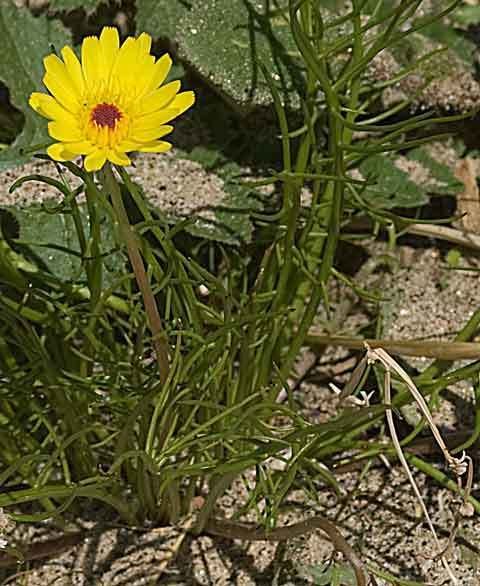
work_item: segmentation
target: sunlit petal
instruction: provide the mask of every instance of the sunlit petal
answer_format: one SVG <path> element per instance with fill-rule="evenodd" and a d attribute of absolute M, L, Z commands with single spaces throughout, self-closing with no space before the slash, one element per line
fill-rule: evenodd
<path fill-rule="evenodd" d="M 96 171 L 101 169 L 105 163 L 107 158 L 107 153 L 105 149 L 97 149 L 91 153 L 86 156 L 84 162 L 85 169 L 90 172 L 92 171 Z"/>
<path fill-rule="evenodd" d="M 66 46 L 61 49 L 62 59 L 55 55 L 48 55 L 44 61 L 46 71 L 43 80 L 49 93 L 33 92 L 29 100 L 30 106 L 39 114 L 50 120 L 48 127 L 49 134 L 56 142 L 47 149 L 48 154 L 57 161 L 70 160 L 79 155 L 84 156 L 85 169 L 91 172 L 99 170 L 108 161 L 117 165 L 127 166 L 131 163 L 128 153 L 137 151 L 144 152 L 166 152 L 172 145 L 159 139 L 172 132 L 173 126 L 167 124 L 194 104 L 195 97 L 192 91 L 180 92 L 181 84 L 178 80 L 164 85 L 172 64 L 170 56 L 166 54 L 156 61 L 151 53 L 152 37 L 144 32 L 136 38 L 129 37 L 120 45 L 118 30 L 113 27 L 105 27 L 98 38 L 93 36 L 83 39 L 80 61 L 71 48 Z"/>

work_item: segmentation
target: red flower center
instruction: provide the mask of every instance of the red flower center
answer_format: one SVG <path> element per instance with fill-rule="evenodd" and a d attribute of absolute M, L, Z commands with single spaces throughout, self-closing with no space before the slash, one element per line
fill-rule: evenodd
<path fill-rule="evenodd" d="M 116 122 L 122 118 L 122 114 L 118 108 L 115 105 L 106 103 L 101 103 L 94 107 L 91 113 L 91 121 L 95 123 L 100 126 L 107 126 L 111 129 L 115 129 Z"/>

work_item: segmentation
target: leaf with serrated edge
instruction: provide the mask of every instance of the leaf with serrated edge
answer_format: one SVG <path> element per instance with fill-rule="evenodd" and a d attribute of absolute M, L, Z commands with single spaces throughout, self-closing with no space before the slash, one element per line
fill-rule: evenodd
<path fill-rule="evenodd" d="M 64 12 L 72 11 L 78 9 L 82 9 L 88 14 L 92 13 L 100 3 L 108 1 L 106 0 L 50 0 L 50 10 L 61 11 L 66 11 Z"/>
<path fill-rule="evenodd" d="M 64 282 L 72 282 L 84 279 L 84 274 L 82 268 L 77 235 L 72 217 L 68 214 L 54 213 L 47 212 L 39 203 L 26 207 L 21 208 L 11 207 L 7 208 L 17 220 L 19 228 L 19 239 L 25 243 L 32 255 L 30 260 L 47 270 L 60 280 Z M 104 258 L 104 265 L 103 282 L 105 286 L 111 285 L 122 269 L 123 262 L 119 254 L 110 254 Z M 115 243 L 112 230 L 108 222 L 102 222 L 102 249 L 104 253 L 111 251 L 115 248 Z M 84 203 L 80 208 L 80 215 L 85 231 L 88 227 L 88 212 Z M 59 206 L 57 200 L 43 202 L 47 208 Z"/>
<path fill-rule="evenodd" d="M 153 38 L 164 38 L 173 39 L 180 21 L 186 14 L 193 4 L 193 0 L 137 0 L 136 25 L 137 33 L 146 32 L 152 35 Z"/>
<path fill-rule="evenodd" d="M 383 155 L 375 155 L 367 159 L 361 164 L 359 169 L 363 177 L 372 183 L 364 192 L 364 198 L 376 208 L 383 209 L 392 209 L 398 207 L 417 207 L 428 203 L 429 199 L 424 190 L 411 181 L 407 173 L 398 168 L 391 159 Z"/>
<path fill-rule="evenodd" d="M 9 1 L 2 1 L 0 5 L 0 79 L 8 87 L 12 104 L 25 114 L 25 124 L 21 133 L 10 147 L 0 153 L 0 170 L 23 162 L 29 158 L 21 153 L 20 149 L 48 141 L 46 121 L 32 110 L 28 104 L 28 98 L 33 91 L 43 91 L 42 79 L 44 72 L 42 57 L 51 53 L 51 43 L 59 50 L 66 44 L 71 43 L 70 35 L 59 23 L 49 20 L 45 16 L 33 17 L 27 9 L 18 9 Z"/>
<path fill-rule="evenodd" d="M 265 7 L 271 4 L 265 0 L 256 1 L 250 0 L 200 0 L 186 13 L 177 30 L 177 40 L 181 54 L 193 67 L 228 99 L 240 109 L 248 109 L 255 106 L 270 104 L 272 100 L 270 91 L 263 77 L 260 64 L 264 64 L 280 87 L 284 98 L 295 106 L 299 104 L 296 90 L 302 83 L 300 62 L 297 58 L 298 53 L 291 34 L 288 22 L 281 16 L 265 16 Z"/>
<path fill-rule="evenodd" d="M 452 195 L 458 193 L 463 189 L 463 185 L 454 174 L 452 170 L 447 165 L 433 159 L 425 149 L 420 147 L 409 152 L 407 156 L 409 160 L 418 162 L 430 173 L 430 179 L 423 186 L 428 190 L 437 194 L 445 194 Z"/>

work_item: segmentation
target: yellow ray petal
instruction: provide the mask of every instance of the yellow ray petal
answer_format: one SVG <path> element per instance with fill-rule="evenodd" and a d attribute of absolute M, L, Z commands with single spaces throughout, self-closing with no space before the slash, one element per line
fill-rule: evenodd
<path fill-rule="evenodd" d="M 138 74 L 135 78 L 135 96 L 139 99 L 145 95 L 145 91 L 151 80 L 154 74 L 155 68 L 155 58 L 150 55 L 145 55 L 140 59 L 141 67 L 139 64 Z"/>
<path fill-rule="evenodd" d="M 108 160 L 114 164 L 123 166 L 127 166 L 131 164 L 131 160 L 125 153 L 118 150 L 110 149 L 107 153 Z"/>
<path fill-rule="evenodd" d="M 138 143 L 141 144 L 147 143 L 156 139 L 159 138 L 159 131 L 153 127 L 152 129 L 138 130 L 131 134 L 131 138 Z"/>
<path fill-rule="evenodd" d="M 69 87 L 65 87 L 60 81 L 58 77 L 51 74 L 48 71 L 43 78 L 43 82 L 46 87 L 59 103 L 73 114 L 77 114 L 80 108 L 79 95 Z"/>
<path fill-rule="evenodd" d="M 56 99 L 49 95 L 37 92 L 35 92 L 30 95 L 29 102 L 30 106 L 37 112 L 43 116 L 52 120 L 64 121 L 69 124 L 72 124 L 76 122 L 76 118 L 58 103 Z"/>
<path fill-rule="evenodd" d="M 48 131 L 50 136 L 55 139 L 61 141 L 66 142 L 70 142 L 79 141 L 83 139 L 82 134 L 78 126 L 74 125 L 66 124 L 62 122 L 53 121 L 48 123 Z"/>
<path fill-rule="evenodd" d="M 132 125 L 132 129 L 135 133 L 136 130 L 152 129 L 154 128 L 156 129 L 174 118 L 178 115 L 178 109 L 167 108 L 169 109 L 163 109 L 157 112 L 154 112 L 140 116 L 134 119 Z"/>
<path fill-rule="evenodd" d="M 150 113 L 161 109 L 169 105 L 180 89 L 181 83 L 180 81 L 174 81 L 152 92 L 141 101 L 140 109 L 142 113 Z"/>
<path fill-rule="evenodd" d="M 99 57 L 100 53 L 100 48 L 99 39 L 90 35 L 83 40 L 81 51 L 82 67 L 86 84 L 91 91 L 101 79 L 100 72 L 100 61 Z"/>
<path fill-rule="evenodd" d="M 158 153 L 165 152 L 171 149 L 172 144 L 164 141 L 153 141 L 145 145 L 141 146 L 138 150 L 142 152 L 152 152 Z"/>
<path fill-rule="evenodd" d="M 151 49 L 152 39 L 150 35 L 144 32 L 136 39 L 137 46 L 140 54 L 144 53 L 149 54 Z"/>
<path fill-rule="evenodd" d="M 100 36 L 99 42 L 101 49 L 102 63 L 100 69 L 100 73 L 105 80 L 109 79 L 112 69 L 119 52 L 119 37 L 117 29 L 113 27 L 104 27 Z"/>
<path fill-rule="evenodd" d="M 137 96 L 142 95 L 145 88 L 152 76 L 154 71 L 155 58 L 150 53 L 152 38 L 146 33 L 142 33 L 136 40 L 136 48 L 137 52 L 136 59 L 137 64 L 134 77 L 134 84 L 133 93 Z"/>
<path fill-rule="evenodd" d="M 73 94 L 76 94 L 76 88 L 63 61 L 53 54 L 46 56 L 43 61 L 46 72 L 52 77 L 56 78 L 59 84 L 64 87 L 65 90 Z"/>
<path fill-rule="evenodd" d="M 62 56 L 65 63 L 65 67 L 76 90 L 80 95 L 83 94 L 85 87 L 85 82 L 82 69 L 79 61 L 75 53 L 69 46 L 65 46 L 61 51 Z"/>
<path fill-rule="evenodd" d="M 69 142 L 65 143 L 65 148 L 76 155 L 87 155 L 97 149 L 91 142 L 86 140 L 81 140 L 83 141 Z"/>
<path fill-rule="evenodd" d="M 138 51 L 136 40 L 132 37 L 128 37 L 123 43 L 119 50 L 117 57 L 112 70 L 112 77 L 116 78 L 120 84 L 120 90 L 126 93 L 131 92 L 135 85 L 135 77 L 137 74 L 137 69 L 139 64 L 137 59 Z"/>
<path fill-rule="evenodd" d="M 47 149 L 47 154 L 53 159 L 59 161 L 67 161 L 71 160 L 75 158 L 75 154 L 67 150 L 63 143 L 56 143 L 51 145 Z"/>
<path fill-rule="evenodd" d="M 168 54 L 164 54 L 160 59 L 158 59 L 152 69 L 152 73 L 151 77 L 148 82 L 142 90 L 143 93 L 146 94 L 158 88 L 165 80 L 171 68 L 172 64 L 172 60 Z"/>
<path fill-rule="evenodd" d="M 125 140 L 121 142 L 117 145 L 117 150 L 124 152 L 129 152 L 138 150 L 138 149 L 141 145 L 141 144 L 135 141 L 131 140 Z"/>
<path fill-rule="evenodd" d="M 89 172 L 96 171 L 102 168 L 106 161 L 107 153 L 105 149 L 99 149 L 94 151 L 85 157 L 84 164 L 85 169 Z"/>
<path fill-rule="evenodd" d="M 130 140 L 122 141 L 118 147 L 120 150 L 127 151 L 138 150 L 140 146 L 163 137 L 167 135 L 173 131 L 174 127 L 170 125 L 165 125 L 163 126 L 155 127 L 151 129 L 143 130 L 138 130 L 138 135 L 135 137 L 130 137 Z"/>
<path fill-rule="evenodd" d="M 170 108 L 178 109 L 178 115 L 180 115 L 193 105 L 195 101 L 195 95 L 193 91 L 186 91 L 177 95 L 176 97 L 169 105 Z"/>
<path fill-rule="evenodd" d="M 148 142 L 153 141 L 164 136 L 172 130 L 165 131 L 166 126 L 154 126 L 147 128 L 139 129 L 135 129 L 131 134 L 130 138 L 140 143 L 144 143 Z"/>

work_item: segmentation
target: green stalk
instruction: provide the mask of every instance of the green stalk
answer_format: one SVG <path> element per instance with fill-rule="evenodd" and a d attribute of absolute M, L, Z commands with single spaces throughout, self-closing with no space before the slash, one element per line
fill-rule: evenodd
<path fill-rule="evenodd" d="M 162 231 L 159 226 L 155 225 L 154 218 L 141 191 L 131 179 L 125 169 L 121 167 L 116 168 L 145 221 L 151 223 L 149 230 L 157 240 L 164 252 L 166 259 L 170 262 L 175 263 L 175 270 L 178 271 L 178 279 L 180 284 L 179 291 L 172 288 L 173 296 L 179 313 L 185 316 L 185 321 L 191 325 L 192 329 L 198 332 L 202 331 L 203 323 L 197 307 L 198 304 L 194 289 L 191 283 L 185 267 L 189 267 L 189 260 L 183 258 L 179 251 L 174 248 L 172 244 Z M 161 268 L 152 253 L 150 260 L 146 258 L 147 262 L 152 262 L 152 269 L 157 276 L 159 283 L 165 275 L 162 274 Z"/>
<path fill-rule="evenodd" d="M 135 277 L 143 298 L 149 326 L 152 334 L 152 338 L 159 370 L 160 379 L 163 385 L 167 380 L 170 368 L 169 359 L 170 354 L 167 339 L 158 309 L 145 269 L 137 237 L 132 228 L 124 205 L 119 186 L 109 162 L 103 169 L 103 180 L 106 191 L 110 194 L 122 237 L 125 244 Z"/>
<path fill-rule="evenodd" d="M 94 336 L 95 326 L 97 319 L 96 315 L 97 305 L 101 297 L 102 291 L 102 274 L 101 241 L 101 230 L 99 212 L 96 200 L 97 192 L 87 184 L 86 189 L 86 197 L 90 226 L 90 233 L 88 241 L 82 253 L 82 258 L 85 258 L 88 287 L 90 294 L 90 314 L 85 343 L 85 355 L 93 357 L 94 351 L 89 338 Z M 87 376 L 92 365 L 85 360 L 81 361 L 81 376 Z"/>
<path fill-rule="evenodd" d="M 409 463 L 422 472 L 432 478 L 442 486 L 464 497 L 466 496 L 464 490 L 458 486 L 457 482 L 448 477 L 445 473 L 433 466 L 417 456 L 406 452 L 405 457 Z M 477 514 L 480 513 L 480 502 L 475 498 L 471 496 L 468 496 L 467 500 L 474 508 Z"/>
<path fill-rule="evenodd" d="M 318 61 L 315 53 L 321 53 L 321 46 L 312 46 L 309 39 L 296 20 L 296 11 L 294 5 L 290 3 L 290 14 L 292 29 L 296 42 L 308 66 L 309 78 L 318 80 L 327 100 L 329 111 L 329 156 L 333 162 L 332 175 L 337 178 L 345 177 L 345 160 L 342 145 L 351 143 L 353 132 L 342 124 L 337 114 L 340 110 L 340 101 L 329 78 L 326 63 Z M 336 180 L 327 182 L 322 200 L 329 206 L 321 210 L 314 223 L 306 224 L 311 232 L 318 226 L 329 230 L 326 238 L 315 239 L 312 245 L 308 241 L 308 233 L 304 232 L 300 240 L 315 263 L 323 252 L 319 273 L 319 282 L 326 283 L 331 273 L 340 233 L 340 225 L 343 214 L 345 182 Z M 314 286 L 308 278 L 297 289 L 295 308 L 290 320 L 302 318 L 294 338 L 290 343 L 286 356 L 282 356 L 282 367 L 280 373 L 280 380 L 288 375 L 298 352 L 303 344 L 322 298 L 322 287 Z M 351 60 L 345 71 L 346 75 L 355 69 L 356 63 L 362 58 L 363 50 L 361 31 L 360 8 L 358 2 L 354 2 L 353 20 L 355 37 Z M 355 120 L 361 86 L 360 76 L 354 75 L 351 80 L 347 122 L 353 124 Z M 308 32 L 313 30 L 312 17 L 309 3 L 301 6 L 302 14 L 302 21 Z M 305 302 L 309 298 L 306 309 Z"/>

